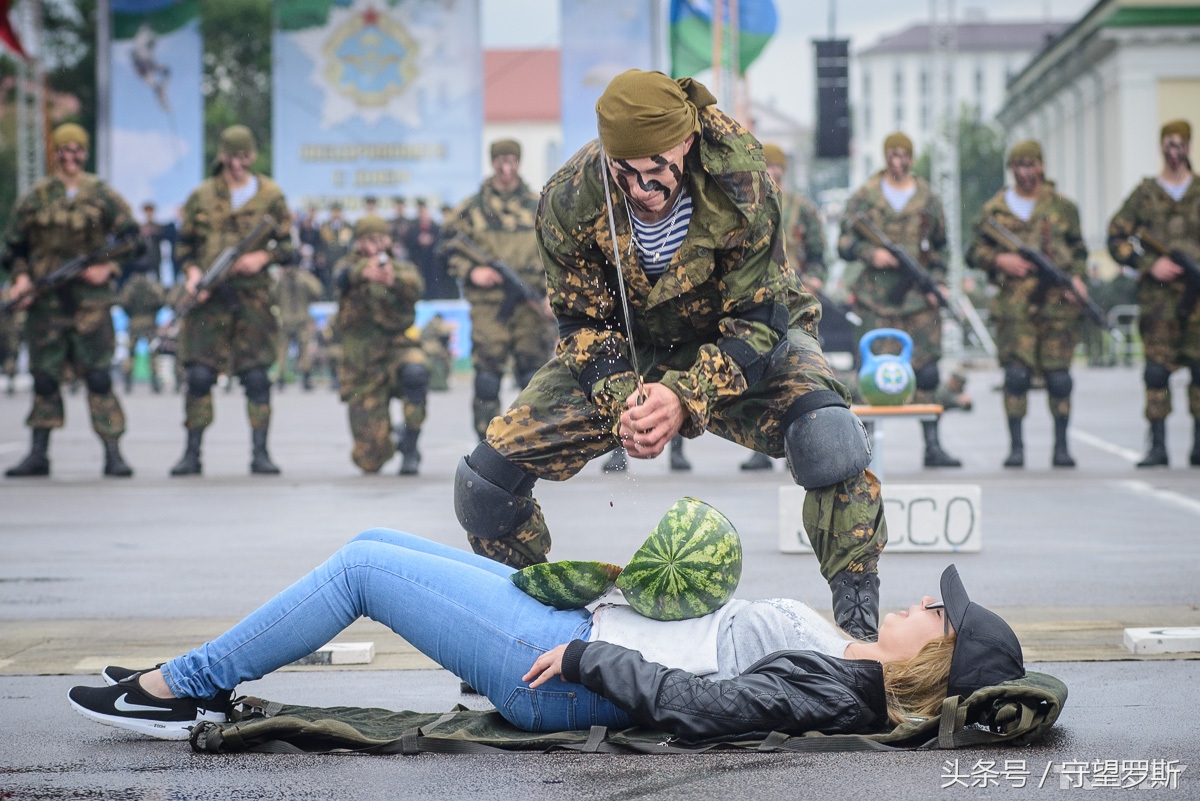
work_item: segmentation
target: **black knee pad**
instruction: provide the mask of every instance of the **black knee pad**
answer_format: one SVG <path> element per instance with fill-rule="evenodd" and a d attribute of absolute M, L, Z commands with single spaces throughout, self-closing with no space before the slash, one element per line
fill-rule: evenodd
<path fill-rule="evenodd" d="M 202 398 L 209 394 L 218 377 L 217 372 L 208 366 L 199 364 L 194 364 L 187 367 L 186 374 L 189 395 L 194 398 Z"/>
<path fill-rule="evenodd" d="M 110 371 L 98 369 L 88 370 L 84 378 L 85 384 L 90 394 L 103 395 L 111 393 L 112 389 L 112 377 Z"/>
<path fill-rule="evenodd" d="M 486 443 L 480 443 L 470 455 L 461 459 L 456 470 L 454 490 L 454 506 L 460 524 L 470 535 L 485 539 L 496 539 L 510 534 L 533 514 L 534 506 L 532 491 L 536 478 L 501 455 Z"/>
<path fill-rule="evenodd" d="M 1014 364 L 1005 368 L 1004 392 L 1009 395 L 1020 396 L 1027 394 L 1030 388 L 1031 382 L 1031 375 L 1029 370 L 1021 364 Z"/>
<path fill-rule="evenodd" d="M 52 377 L 43 373 L 33 373 L 33 386 L 35 394 L 44 397 L 49 396 L 53 396 L 59 393 L 60 385 L 58 381 Z"/>
<path fill-rule="evenodd" d="M 1059 399 L 1068 398 L 1072 392 L 1073 386 L 1073 381 L 1069 372 L 1065 370 L 1059 371 L 1050 371 L 1045 374 L 1046 384 L 1047 391 L 1050 397 Z"/>
<path fill-rule="evenodd" d="M 501 386 L 501 375 L 496 373 L 486 372 L 477 372 L 474 381 L 474 391 L 476 399 L 484 401 L 499 401 L 499 397 Z"/>
<path fill-rule="evenodd" d="M 832 485 L 856 476 L 871 463 L 871 447 L 862 423 L 847 405 L 841 395 L 831 390 L 816 390 L 803 395 L 793 403 L 784 417 L 784 444 L 788 464 L 795 482 L 809 490 Z"/>
<path fill-rule="evenodd" d="M 246 398 L 252 402 L 262 404 L 270 403 L 270 394 L 271 384 L 266 369 L 259 367 L 245 371 L 240 376 L 241 381 Z"/>
<path fill-rule="evenodd" d="M 402 395 L 405 400 L 412 403 L 422 403 L 426 401 L 430 380 L 430 372 L 427 366 L 415 363 L 403 364 L 400 369 L 398 378 Z"/>
<path fill-rule="evenodd" d="M 515 380 L 519 389 L 523 390 L 529 383 L 536 373 L 538 368 L 535 368 L 531 370 L 521 370 L 515 371 Z"/>
<path fill-rule="evenodd" d="M 1191 383 L 1193 386 L 1200 387 L 1200 364 L 1191 366 L 1190 370 L 1191 378 Z"/>
<path fill-rule="evenodd" d="M 936 390 L 940 382 L 940 376 L 938 364 L 936 362 L 932 362 L 915 371 L 916 387 L 918 390 L 931 391 Z"/>
<path fill-rule="evenodd" d="M 1165 365 L 1159 363 L 1147 362 L 1144 369 L 1144 382 L 1146 389 L 1157 390 L 1167 389 L 1169 385 L 1170 372 Z"/>

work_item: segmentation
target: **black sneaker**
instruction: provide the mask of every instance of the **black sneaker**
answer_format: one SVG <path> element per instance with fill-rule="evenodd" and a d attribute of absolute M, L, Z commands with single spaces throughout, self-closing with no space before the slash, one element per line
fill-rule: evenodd
<path fill-rule="evenodd" d="M 135 680 L 104 687 L 76 686 L 69 691 L 68 697 L 73 707 L 81 714 L 100 723 L 167 740 L 187 740 L 192 729 L 199 721 L 225 722 L 231 694 L 227 691 L 209 699 L 162 699 L 154 697 L 143 691 Z"/>
<path fill-rule="evenodd" d="M 164 663 L 158 663 L 152 669 L 146 670 L 137 670 L 111 665 L 105 667 L 101 672 L 101 676 L 107 685 L 111 686 L 131 678 L 153 670 L 160 669 Z"/>

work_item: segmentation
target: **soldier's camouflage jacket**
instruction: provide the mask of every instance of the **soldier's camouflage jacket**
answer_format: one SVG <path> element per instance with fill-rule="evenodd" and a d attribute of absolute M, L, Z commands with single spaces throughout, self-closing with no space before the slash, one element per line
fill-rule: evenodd
<path fill-rule="evenodd" d="M 1029 247 L 1043 254 L 1064 273 L 1086 279 L 1087 271 L 1087 248 L 1082 238 L 1078 210 L 1075 204 L 1057 191 L 1052 181 L 1044 181 L 1029 221 L 1023 221 L 1010 210 L 1005 200 L 1006 189 L 1002 189 L 986 202 L 974 227 L 975 237 L 966 255 L 967 265 L 986 272 L 990 282 L 1000 288 L 992 303 L 992 314 L 997 319 L 1022 319 L 1039 314 L 1048 318 L 1067 318 L 1080 316 L 1080 308 L 1068 299 L 1064 289 L 1047 285 L 1033 272 L 1022 278 L 1015 278 L 997 267 L 995 261 L 997 254 L 1011 251 L 999 233 L 993 231 L 985 222 L 993 217 Z"/>
<path fill-rule="evenodd" d="M 72 258 L 104 247 L 108 237 L 138 232 L 139 227 L 124 199 L 94 174 L 82 173 L 75 196 L 68 199 L 64 184 L 55 176 L 44 178 L 19 200 L 13 211 L 5 239 L 4 268 L 14 277 L 24 274 L 34 281 L 47 275 Z M 70 288 L 76 308 L 91 306 L 110 306 L 116 301 L 112 282 L 98 287 L 76 280 Z M 34 308 L 57 308 L 59 301 L 58 293 L 49 293 L 38 300 Z"/>
<path fill-rule="evenodd" d="M 1158 282 L 1148 271 L 1159 255 L 1146 247 L 1139 256 L 1129 238 L 1141 231 L 1148 233 L 1168 250 L 1178 249 L 1200 262 L 1200 177 L 1193 175 L 1191 183 L 1179 202 L 1174 201 L 1153 178 L 1145 178 L 1128 198 L 1108 226 L 1108 245 L 1110 253 L 1117 262 L 1136 268 L 1139 273 L 1139 297 L 1142 302 L 1165 308 L 1177 306 L 1184 293 L 1184 280 L 1182 276 L 1169 283 Z"/>
<path fill-rule="evenodd" d="M 862 212 L 895 243 L 901 247 L 925 269 L 936 283 L 945 284 L 947 272 L 947 236 L 941 203 L 924 180 L 915 177 L 916 191 L 901 212 L 894 211 L 883 195 L 882 183 L 885 173 L 881 171 L 869 179 L 847 202 L 838 245 L 841 258 L 862 263 L 863 268 L 850 290 L 857 304 L 879 315 L 909 314 L 929 309 L 928 301 L 900 269 L 877 269 L 870 260 L 877 246 L 853 227 L 855 216 Z"/>
<path fill-rule="evenodd" d="M 824 262 L 826 245 L 824 227 L 817 208 L 811 201 L 795 193 L 781 192 L 781 216 L 789 262 L 801 277 L 811 276 L 824 282 L 827 278 L 827 270 Z"/>
<path fill-rule="evenodd" d="M 737 357 L 765 356 L 778 344 L 780 334 L 767 323 L 776 311 L 815 338 L 820 309 L 814 298 L 803 291 L 786 258 L 781 230 L 779 193 L 765 169 L 761 144 L 732 118 L 711 106 L 700 111 L 700 141 L 685 157 L 685 182 L 694 204 L 687 236 L 658 281 L 652 286 L 631 249 L 631 227 L 619 188 L 610 182 L 621 259 L 637 348 L 655 347 L 665 355 L 675 346 L 701 342 L 697 359 L 687 371 L 669 370 L 661 381 L 683 399 L 691 428 L 705 426 L 709 406 L 719 398 L 737 397 L 749 387 Z M 545 186 L 538 214 L 538 240 L 546 267 L 552 305 L 559 321 L 560 335 L 557 356 L 589 392 L 608 377 L 630 370 L 615 268 L 614 242 L 608 226 L 599 142 L 593 142 L 579 151 Z"/>
<path fill-rule="evenodd" d="M 275 300 L 279 313 L 281 326 L 290 329 L 306 325 L 309 318 L 309 305 L 321 299 L 325 293 L 319 279 L 306 270 L 296 266 L 283 267 L 277 278 L 275 286 Z"/>
<path fill-rule="evenodd" d="M 383 369 L 393 361 L 397 351 L 409 347 L 419 347 L 419 340 L 408 333 L 415 322 L 415 305 L 424 291 L 423 281 L 416 266 L 408 262 L 394 259 L 390 262 L 395 282 L 390 287 L 365 279 L 362 272 L 369 262 L 365 256 L 349 256 L 340 263 L 347 272 L 336 282 L 345 288 L 340 298 L 336 321 L 336 329 L 345 349 L 344 360 L 347 367 L 356 370 L 370 369 L 371 364 Z"/>
<path fill-rule="evenodd" d="M 254 229 L 266 214 L 270 214 L 276 222 L 274 245 L 268 247 L 272 263 L 284 263 L 291 260 L 293 251 L 290 234 L 291 216 L 284 195 L 276 183 L 264 175 L 254 174 L 260 184 L 257 193 L 236 211 L 232 209 L 230 193 L 226 183 L 219 178 L 208 178 L 188 197 L 183 210 L 183 220 L 178 239 L 177 265 L 184 272 L 193 264 L 205 271 L 226 247 L 234 246 Z M 233 274 L 223 283 L 231 289 L 270 289 L 272 279 L 266 269 L 251 275 Z"/>
<path fill-rule="evenodd" d="M 162 286 L 148 274 L 144 272 L 138 272 L 128 278 L 121 290 L 119 298 L 119 303 L 131 320 L 139 318 L 153 320 L 165 303 L 166 293 Z"/>
<path fill-rule="evenodd" d="M 442 227 L 442 238 L 447 240 L 459 233 L 465 234 L 495 259 L 506 262 L 535 290 L 544 294 L 546 290 L 546 272 L 542 265 L 534 231 L 539 198 L 523 181 L 511 192 L 501 193 L 495 189 L 492 178 L 484 180 L 479 192 L 461 203 Z M 462 281 L 464 296 L 471 303 L 502 303 L 505 290 L 500 286 L 484 288 L 470 283 L 466 276 L 477 264 L 454 250 L 448 250 L 448 262 L 450 274 Z"/>

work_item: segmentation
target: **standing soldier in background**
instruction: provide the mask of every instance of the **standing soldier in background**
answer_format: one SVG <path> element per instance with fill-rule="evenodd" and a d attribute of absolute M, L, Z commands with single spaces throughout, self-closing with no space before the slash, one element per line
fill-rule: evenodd
<path fill-rule="evenodd" d="M 1194 426 L 1194 439 L 1189 463 L 1200 467 L 1200 305 L 1197 301 L 1198 289 L 1189 286 L 1183 270 L 1170 256 L 1139 245 L 1135 237 L 1146 233 L 1169 251 L 1195 261 L 1200 260 L 1200 188 L 1189 159 L 1191 127 L 1187 121 L 1177 119 L 1162 126 L 1160 143 L 1164 166 L 1159 176 L 1143 179 L 1108 226 L 1109 251 L 1117 261 L 1138 269 L 1139 326 L 1145 353 L 1144 379 L 1146 396 L 1145 415 L 1150 427 L 1150 447 L 1139 467 L 1168 466 L 1165 422 L 1172 409 L 1169 377 L 1177 368 L 1188 368 L 1192 376 L 1187 399 Z"/>
<path fill-rule="evenodd" d="M 332 295 L 333 275 L 338 263 L 349 251 L 353 237 L 352 225 L 342 217 L 342 206 L 338 201 L 330 204 L 330 217 L 319 226 L 320 244 L 315 254 L 316 274 Z"/>
<path fill-rule="evenodd" d="M 548 305 L 541 311 L 526 303 L 518 304 L 506 321 L 498 318 L 504 296 L 503 279 L 495 269 L 454 252 L 448 258 L 450 272 L 462 282 L 464 295 L 471 306 L 472 360 L 475 371 L 473 406 L 474 429 L 482 441 L 489 423 L 500 411 L 500 390 L 507 360 L 512 357 L 516 385 L 523 389 L 537 370 L 552 356 L 556 335 Z M 506 262 L 533 288 L 545 296 L 546 278 L 534 231 L 539 196 L 531 191 L 519 175 L 521 146 L 514 140 L 502 140 L 492 143 L 490 150 L 494 175 L 484 181 L 479 192 L 462 203 L 444 224 L 447 238 L 462 232 L 494 258 Z"/>
<path fill-rule="evenodd" d="M 838 248 L 843 259 L 861 262 L 864 268 L 852 286 L 855 312 L 863 319 L 862 331 L 888 327 L 903 330 L 911 336 L 914 344 L 912 366 L 917 379 L 913 403 L 931 403 L 940 381 L 938 362 L 941 357 L 941 316 L 936 298 L 922 295 L 888 250 L 867 239 L 852 225 L 860 212 L 869 218 L 928 272 L 943 290 L 947 274 L 947 239 L 942 206 L 925 181 L 911 174 L 913 155 L 911 139 L 899 131 L 888 136 L 884 142 L 885 169 L 873 176 L 848 200 Z M 960 467 L 962 462 L 946 453 L 940 446 L 937 420 L 922 422 L 925 442 L 924 465 L 928 467 Z"/>
<path fill-rule="evenodd" d="M 24 326 L 25 315 L 23 311 L 0 317 L 0 370 L 7 378 L 6 394 L 12 396 L 15 392 L 15 379 L 17 371 L 21 340 L 21 332 Z M 7 296 L 8 284 L 0 275 L 0 299 Z"/>
<path fill-rule="evenodd" d="M 1022 424 L 1028 408 L 1027 394 L 1035 373 L 1044 376 L 1055 433 L 1052 461 L 1054 467 L 1074 467 L 1076 463 L 1068 452 L 1067 433 L 1073 384 L 1069 371 L 1075 349 L 1081 338 L 1081 313 L 1077 298 L 1086 298 L 1087 248 L 1082 239 L 1077 205 L 1057 192 L 1052 182 L 1044 179 L 1041 145 L 1033 140 L 1014 144 L 1007 159 L 1015 185 L 1003 188 L 984 204 L 967 257 L 968 265 L 984 271 L 999 290 L 992 302 L 991 316 L 995 322 L 999 364 L 1004 370 L 1004 405 L 1012 446 L 1003 466 L 1014 468 L 1025 466 Z M 1060 287 L 1049 285 L 1036 266 L 1014 251 L 1002 234 L 988 223 L 992 218 L 1032 249 L 1045 255 L 1056 267 L 1073 278 L 1075 295 Z"/>
<path fill-rule="evenodd" d="M 148 346 L 155 340 L 158 332 L 157 315 L 166 302 L 166 292 L 158 281 L 157 262 L 151 270 L 148 260 L 133 260 L 129 266 L 130 275 L 120 291 L 119 304 L 128 315 L 128 352 L 122 364 L 126 393 L 132 392 L 134 358 L 138 342 L 144 339 Z M 150 384 L 155 395 L 161 392 L 161 385 L 153 363 L 153 353 L 151 353 Z"/>
<path fill-rule="evenodd" d="M 319 279 L 293 260 L 282 264 L 275 286 L 275 299 L 279 312 L 280 334 L 276 362 L 278 366 L 277 384 L 280 390 L 285 387 L 288 367 L 288 355 L 291 343 L 295 342 L 297 346 L 296 370 L 301 376 L 302 386 L 305 391 L 311 390 L 313 321 L 309 313 L 309 305 L 322 299 L 324 291 Z"/>
<path fill-rule="evenodd" d="M 400 475 L 417 475 L 421 457 L 417 445 L 425 416 L 430 374 L 420 341 L 408 334 L 415 321 L 415 305 L 424 287 L 415 265 L 392 258 L 387 222 L 376 216 L 364 216 L 355 226 L 355 252 L 342 262 L 335 279 L 341 294 L 336 323 L 344 348 L 340 369 L 341 399 L 347 403 L 353 440 L 352 461 L 366 473 L 375 473 L 399 450 L 402 455 Z M 397 444 L 393 443 L 389 404 L 392 397 L 401 399 L 404 409 L 404 429 Z"/>
<path fill-rule="evenodd" d="M 454 330 L 440 313 L 435 313 L 421 330 L 420 338 L 427 360 L 431 375 L 430 391 L 448 391 L 450 374 L 453 368 L 453 355 L 450 345 Z"/>
<path fill-rule="evenodd" d="M 5 474 L 10 477 L 43 476 L 50 474 L 48 451 L 50 430 L 64 426 L 64 410 L 60 384 L 67 369 L 85 380 L 93 429 L 103 442 L 105 455 L 104 476 L 129 477 L 133 472 L 120 453 L 118 441 L 125 432 L 125 415 L 112 387 L 112 360 L 116 340 L 110 310 L 115 301 L 114 279 L 119 270 L 113 261 L 88 265 L 78 278 L 57 291 L 45 293 L 22 306 L 28 309 L 25 331 L 34 386 L 33 407 L 25 423 L 32 431 L 31 451 Z M 84 171 L 90 141 L 84 128 L 69 122 L 56 128 L 52 136 L 56 168 L 54 174 L 39 182 L 15 204 L 6 238 L 3 270 L 14 275 L 9 297 L 18 298 L 32 291 L 34 281 L 51 273 L 69 259 L 101 249 L 109 237 L 137 233 L 137 224 L 126 202 L 101 179 Z"/>
<path fill-rule="evenodd" d="M 198 475 L 202 470 L 200 455 L 204 429 L 214 421 L 212 388 L 221 372 L 228 369 L 240 378 L 247 400 L 247 410 L 252 432 L 252 474 L 279 474 L 266 449 L 271 412 L 269 370 L 277 350 L 278 324 L 272 311 L 271 278 L 266 269 L 270 263 L 287 264 L 293 259 L 290 214 L 283 192 L 270 178 L 250 171 L 257 155 L 253 133 L 243 125 L 232 125 L 221 134 L 217 175 L 204 181 L 187 199 L 179 242 L 179 258 L 187 276 L 187 291 L 193 294 L 204 272 L 226 247 L 235 246 L 269 214 L 276 223 L 273 248 L 246 252 L 237 259 L 230 276 L 209 296 L 202 295 L 193 311 L 182 322 L 179 338 L 179 356 L 186 370 L 185 426 L 187 433 L 185 453 L 171 471 L 172 476 Z"/>

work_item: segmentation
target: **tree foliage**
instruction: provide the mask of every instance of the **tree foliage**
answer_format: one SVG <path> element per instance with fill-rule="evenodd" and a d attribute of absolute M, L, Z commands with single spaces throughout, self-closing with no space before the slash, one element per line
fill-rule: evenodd
<path fill-rule="evenodd" d="M 1003 187 L 1005 181 L 1004 160 L 1005 143 L 1002 135 L 990 125 L 977 119 L 974 111 L 964 107 L 958 119 L 960 184 L 960 230 L 963 242 L 970 241 L 972 227 L 987 200 Z M 931 171 L 931 156 L 927 149 L 916 158 L 913 173 L 929 181 Z"/>
<path fill-rule="evenodd" d="M 204 44 L 202 90 L 205 100 L 205 151 L 209 164 L 216 158 L 220 133 L 230 125 L 241 122 L 252 130 L 258 142 L 258 158 L 253 169 L 269 174 L 271 169 L 271 0 L 200 0 L 200 24 Z"/>

